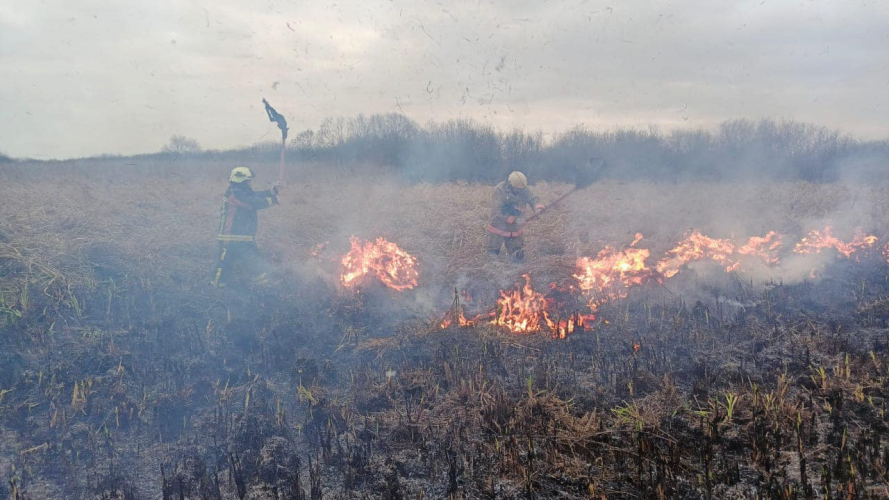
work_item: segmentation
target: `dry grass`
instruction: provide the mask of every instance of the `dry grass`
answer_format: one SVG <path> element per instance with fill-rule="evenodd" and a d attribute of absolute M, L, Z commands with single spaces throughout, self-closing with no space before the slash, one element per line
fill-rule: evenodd
<path fill-rule="evenodd" d="M 325 487 L 349 499 L 342 471 L 374 484 L 369 499 L 399 490 L 387 475 L 402 466 L 405 495 L 454 491 L 527 498 L 535 492 L 562 491 L 564 498 L 599 497 L 600 493 L 653 496 L 655 484 L 671 484 L 675 491 L 709 493 L 712 486 L 701 468 L 701 451 L 716 458 L 718 482 L 735 482 L 732 466 L 742 457 L 749 487 L 778 487 L 761 473 L 778 476 L 772 465 L 795 447 L 793 432 L 810 438 L 810 483 L 824 450 L 841 450 L 825 441 L 884 416 L 886 352 L 869 353 L 885 330 L 873 327 L 840 342 L 838 325 L 857 324 L 821 304 L 796 314 L 795 289 L 777 289 L 738 320 L 686 304 L 682 298 L 627 305 L 594 332 L 554 343 L 543 336 L 509 337 L 488 326 L 439 332 L 391 323 L 380 324 L 391 336 L 365 338 L 344 310 L 366 320 L 362 301 L 340 292 L 341 308 L 325 303 L 312 312 L 303 304 L 316 290 L 291 295 L 286 280 L 276 305 L 228 296 L 208 286 L 220 197 L 226 186 L 224 172 L 213 178 L 156 177 L 98 180 L 72 175 L 0 183 L 0 309 L 31 331 L 43 329 L 57 316 L 70 321 L 75 334 L 54 342 L 17 342 L 0 360 L 29 365 L 0 370 L 0 390 L 15 386 L 0 406 L 4 437 L 0 471 L 35 466 L 27 491 L 34 495 L 59 464 L 53 459 L 91 450 L 93 455 L 72 467 L 74 482 L 89 483 L 82 470 L 107 465 L 102 457 L 125 457 L 146 468 L 140 488 L 157 496 L 159 461 L 189 455 L 189 438 L 236 476 L 227 446 L 240 451 L 254 487 L 272 481 L 251 464 L 270 462 L 275 472 L 290 468 L 311 477 L 308 464 L 277 463 L 269 443 L 288 439 L 300 455 L 326 464 Z M 389 299 L 396 307 L 440 314 L 449 306 L 454 287 L 471 290 L 477 308 L 489 307 L 498 288 L 511 286 L 529 271 L 537 287 L 571 275 L 575 258 L 594 254 L 605 245 L 624 246 L 640 231 L 656 257 L 692 227 L 712 236 L 741 238 L 775 229 L 795 236 L 832 221 L 843 238 L 859 225 L 882 236 L 888 197 L 880 186 L 787 184 L 743 185 L 698 182 L 669 184 L 603 182 L 590 187 L 539 219 L 528 231 L 526 265 L 519 266 L 487 256 L 484 241 L 491 186 L 473 184 L 411 185 L 355 172 L 338 174 L 319 167 L 282 192 L 282 205 L 262 213 L 258 240 L 282 271 L 318 278 L 335 290 L 339 257 L 348 250 L 348 236 L 385 237 L 420 258 L 420 289 Z M 77 318 L 86 300 L 108 302 L 107 311 L 126 310 L 136 293 L 146 314 L 121 315 L 119 340 L 113 334 L 115 325 L 98 317 Z M 839 292 L 806 292 L 813 302 L 837 303 L 849 293 L 842 283 Z M 557 197 L 569 186 L 540 184 L 533 187 L 544 201 Z M 876 326 L 877 305 L 860 307 L 855 321 Z M 845 414 L 821 409 L 837 392 L 846 396 Z M 209 463 L 178 483 L 200 484 L 215 469 Z M 857 304 L 882 304 L 882 299 L 852 284 Z M 865 483 L 843 473 L 833 478 L 834 489 Z M 741 398 L 733 418 L 727 417 L 727 392 Z M 878 449 L 885 440 L 878 434 L 873 444 L 854 442 L 858 450 Z M 770 431 L 785 428 L 785 442 L 773 446 Z M 442 487 L 450 467 L 462 483 Z M 761 437 L 753 460 L 748 436 Z M 155 312 L 163 300 L 178 302 L 175 307 Z M 628 342 L 644 339 L 638 355 Z M 86 393 L 71 390 L 77 384 L 91 384 Z M 44 452 L 48 435 L 61 435 Z M 329 241 L 317 258 L 310 250 Z M 229 482 L 225 498 L 236 497 Z"/>
<path fill-rule="evenodd" d="M 434 290 L 435 301 L 447 306 L 447 295 L 438 292 L 475 283 L 474 291 L 485 295 L 518 282 L 523 272 L 530 272 L 538 286 L 569 276 L 575 258 L 596 253 L 605 245 L 627 245 L 641 231 L 655 256 L 669 248 L 692 227 L 712 236 L 745 238 L 775 229 L 795 236 L 834 221 L 841 236 L 860 226 L 881 235 L 887 231 L 884 215 L 889 201 L 882 186 L 820 185 L 798 182 L 757 185 L 695 182 L 669 184 L 600 182 L 566 200 L 559 209 L 548 212 L 527 229 L 527 263 L 520 267 L 486 256 L 484 241 L 491 186 L 475 184 L 406 185 L 393 179 L 351 172 L 336 172 L 318 166 L 306 167 L 281 195 L 282 205 L 262 214 L 258 241 L 282 268 L 318 276 L 336 284 L 338 258 L 348 250 L 348 235 L 370 238 L 383 235 L 420 259 L 422 288 Z M 25 278 L 60 301 L 70 289 L 94 287 L 97 267 L 107 265 L 145 279 L 195 286 L 203 284 L 214 257 L 214 235 L 225 178 L 186 178 L 184 173 L 173 178 L 139 176 L 131 182 L 119 177 L 109 181 L 69 174 L 0 184 L 0 230 L 4 267 L 3 294 L 7 304 L 15 301 Z M 569 186 L 543 183 L 532 187 L 544 201 L 557 197 Z M 315 244 L 330 242 L 318 258 L 310 254 Z M 273 180 L 259 177 L 257 189 Z"/>

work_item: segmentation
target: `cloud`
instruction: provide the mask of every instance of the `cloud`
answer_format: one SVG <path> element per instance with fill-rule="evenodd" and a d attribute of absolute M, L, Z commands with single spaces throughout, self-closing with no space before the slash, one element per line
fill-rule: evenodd
<path fill-rule="evenodd" d="M 325 117 L 400 111 L 420 121 L 470 116 L 504 128 L 563 130 L 581 122 L 596 127 L 630 126 L 707 127 L 728 118 L 777 116 L 817 122 L 869 138 L 889 136 L 882 106 L 889 81 L 889 62 L 885 55 L 889 25 L 889 6 L 834 1 L 801 3 L 741 1 L 730 6 L 686 0 L 667 3 L 642 1 L 510 2 L 463 1 L 440 3 L 394 1 L 282 2 L 142 0 L 124 3 L 95 0 L 84 2 L 14 0 L 0 6 L 0 90 L 5 118 L 0 125 L 0 150 L 13 155 L 45 158 L 156 151 L 174 132 L 194 137 L 207 148 L 228 148 L 252 143 L 269 131 L 258 102 L 264 96 L 285 113 L 294 128 L 316 127 Z"/>

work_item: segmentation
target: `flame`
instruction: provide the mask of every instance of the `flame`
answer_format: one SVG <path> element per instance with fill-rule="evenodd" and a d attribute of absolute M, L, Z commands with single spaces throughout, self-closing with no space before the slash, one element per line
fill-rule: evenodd
<path fill-rule="evenodd" d="M 465 317 L 463 308 L 461 303 L 470 303 L 472 302 L 472 296 L 465 290 L 458 292 L 456 288 L 454 290 L 454 300 L 450 309 L 445 315 L 439 324 L 441 329 L 446 329 L 455 324 L 461 327 L 471 326 L 475 325 L 481 314 L 469 320 Z"/>
<path fill-rule="evenodd" d="M 666 257 L 657 263 L 656 268 L 657 272 L 668 278 L 675 276 L 684 265 L 692 261 L 707 259 L 713 260 L 725 268 L 725 272 L 732 272 L 739 267 L 740 263 L 732 259 L 735 247 L 731 240 L 711 238 L 702 234 L 695 230 L 676 247 L 668 252 Z"/>
<path fill-rule="evenodd" d="M 586 323 L 595 320 L 595 315 L 591 314 L 583 314 L 575 313 L 566 320 L 562 320 L 554 322 L 547 317 L 547 323 L 555 337 L 562 339 L 575 332 L 577 328 L 582 328 L 586 329 Z"/>
<path fill-rule="evenodd" d="M 727 272 L 734 272 L 751 259 L 758 259 L 771 267 L 780 264 L 780 253 L 784 247 L 784 235 L 772 230 L 763 236 L 752 236 L 743 244 L 727 239 L 712 238 L 694 230 L 668 252 L 652 269 L 648 267 L 649 250 L 634 247 L 644 237 L 638 232 L 633 242 L 623 251 L 607 246 L 594 257 L 582 257 L 576 261 L 577 271 L 573 275 L 578 284 L 551 284 L 548 294 L 534 292 L 528 274 L 523 275 L 524 285 L 517 290 L 501 291 L 495 312 L 490 313 L 494 325 L 504 327 L 515 333 L 531 333 L 549 329 L 555 338 L 564 338 L 597 318 L 594 314 L 572 314 L 566 319 L 553 319 L 554 311 L 569 308 L 574 301 L 562 298 L 580 293 L 591 295 L 589 306 L 594 313 L 603 302 L 625 298 L 630 287 L 644 285 L 648 280 L 674 277 L 689 262 L 707 260 L 717 263 Z M 814 230 L 793 247 L 796 254 L 818 253 L 830 248 L 848 258 L 857 252 L 877 247 L 878 237 L 857 230 L 850 241 L 845 242 L 833 236 L 829 226 L 822 231 Z M 468 320 L 460 309 L 452 311 L 439 323 L 443 329 L 455 324 L 472 326 L 481 316 Z M 889 264 L 889 242 L 880 249 Z M 634 353 L 641 349 L 641 342 L 633 342 Z M 820 274 L 814 268 L 809 276 L 816 279 Z M 472 300 L 463 292 L 464 300 Z"/>
<path fill-rule="evenodd" d="M 315 257 L 319 257 L 319 256 L 324 249 L 329 243 L 329 241 L 325 241 L 324 243 L 320 243 L 313 246 L 310 252 L 311 256 Z"/>
<path fill-rule="evenodd" d="M 465 316 L 461 308 L 456 315 L 456 324 L 461 327 L 472 326 L 476 323 L 476 319 L 468 320 Z M 447 329 L 455 323 L 455 320 L 453 311 L 449 311 L 440 323 L 440 328 Z"/>
<path fill-rule="evenodd" d="M 823 233 L 818 230 L 813 230 L 796 245 L 794 249 L 794 253 L 801 254 L 817 254 L 826 249 L 833 248 L 840 254 L 848 258 L 856 251 L 874 247 L 878 239 L 875 235 L 866 235 L 859 229 L 857 229 L 851 241 L 847 243 L 833 236 L 831 232 L 833 228 L 826 226 Z"/>
<path fill-rule="evenodd" d="M 775 231 L 771 231 L 763 237 L 754 236 L 749 238 L 747 243 L 737 249 L 739 254 L 753 256 L 761 258 L 764 262 L 770 265 L 774 265 L 779 264 L 780 260 L 778 253 L 783 245 L 783 235 Z"/>
<path fill-rule="evenodd" d="M 500 297 L 497 301 L 497 310 L 491 315 L 495 318 L 490 322 L 497 326 L 505 327 L 514 333 L 531 333 L 549 329 L 555 338 L 563 338 L 575 332 L 579 328 L 586 328 L 586 323 L 595 319 L 595 315 L 574 313 L 564 320 L 552 320 L 548 311 L 549 301 L 545 295 L 534 291 L 531 286 L 529 274 L 522 275 L 526 283 L 520 290 L 500 291 Z"/>
<path fill-rule="evenodd" d="M 365 276 L 374 276 L 387 287 L 399 291 L 415 287 L 418 283 L 418 272 L 416 268 L 416 258 L 401 249 L 396 245 L 379 236 L 375 242 L 366 241 L 362 242 L 358 237 L 350 236 L 351 249 L 342 259 L 342 267 L 341 280 L 344 286 L 348 288 L 355 287 L 364 281 Z"/>
<path fill-rule="evenodd" d="M 526 283 L 520 290 L 500 291 L 500 297 L 497 301 L 497 311 L 492 324 L 505 327 L 515 333 L 529 333 L 539 331 L 543 325 L 547 325 L 549 321 L 546 310 L 547 306 L 544 294 L 536 293 L 531 287 L 529 274 L 522 275 Z"/>
<path fill-rule="evenodd" d="M 579 281 L 578 285 L 581 290 L 593 296 L 590 302 L 590 307 L 593 311 L 603 302 L 609 300 L 615 300 L 626 296 L 626 289 L 634 285 L 642 285 L 651 275 L 651 269 L 646 266 L 646 261 L 650 255 L 649 250 L 645 249 L 630 248 L 620 251 L 607 246 L 599 252 L 595 258 L 583 257 L 577 260 L 577 265 L 579 272 L 573 275 Z M 632 246 L 643 238 L 638 232 Z"/>

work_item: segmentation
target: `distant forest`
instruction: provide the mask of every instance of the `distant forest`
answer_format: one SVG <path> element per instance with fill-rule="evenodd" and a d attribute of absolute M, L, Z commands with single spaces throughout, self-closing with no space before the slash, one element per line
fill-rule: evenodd
<path fill-rule="evenodd" d="M 517 168 L 529 174 L 532 180 L 572 181 L 578 170 L 595 178 L 649 180 L 653 181 L 761 179 L 827 182 L 843 179 L 872 181 L 881 177 L 889 163 L 889 141 L 860 141 L 825 127 L 788 120 L 729 120 L 712 130 L 671 131 L 620 129 L 602 131 L 580 126 L 548 138 L 541 132 L 499 131 L 488 125 L 467 119 L 420 124 L 398 113 L 325 120 L 318 128 L 289 132 L 287 162 L 309 162 L 347 168 L 384 169 L 410 182 L 469 181 L 489 182 L 503 178 L 506 173 Z M 176 135 L 159 153 L 128 158 L 180 163 L 185 167 L 200 160 L 265 164 L 278 161 L 280 143 L 272 140 L 243 149 L 225 151 L 201 150 L 196 141 Z M 86 164 L 87 159 L 56 163 Z M 119 161 L 121 157 L 105 157 L 97 160 Z"/>

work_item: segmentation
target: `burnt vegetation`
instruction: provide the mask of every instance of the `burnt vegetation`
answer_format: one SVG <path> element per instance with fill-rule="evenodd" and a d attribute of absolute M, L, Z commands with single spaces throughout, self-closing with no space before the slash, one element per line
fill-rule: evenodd
<path fill-rule="evenodd" d="M 386 149 L 356 131 L 340 142 L 321 143 L 316 134 L 293 134 L 301 152 L 321 166 L 299 167 L 309 180 L 289 183 L 280 213 L 267 212 L 259 237 L 279 270 L 272 286 L 239 292 L 208 287 L 217 204 L 227 171 L 244 153 L 211 153 L 50 163 L 20 162 L 2 171 L 4 201 L 0 223 L 0 495 L 18 499 L 59 498 L 134 499 L 682 498 L 863 499 L 889 496 L 889 435 L 886 413 L 889 390 L 889 267 L 878 250 L 859 259 L 832 260 L 819 277 L 788 283 L 720 272 L 719 280 L 687 268 L 671 283 L 650 282 L 601 307 L 594 322 L 561 340 L 542 334 L 515 335 L 482 320 L 465 327 L 439 325 L 459 286 L 477 303 L 492 304 L 498 289 L 529 272 L 539 284 L 570 281 L 574 258 L 626 240 L 627 229 L 644 228 L 657 248 L 667 249 L 688 225 L 714 230 L 702 207 L 709 196 L 728 206 L 762 203 L 762 215 L 753 222 L 804 235 L 801 219 L 826 217 L 849 199 L 870 199 L 877 214 L 887 202 L 882 188 L 780 181 L 743 196 L 735 184 L 676 182 L 676 173 L 693 177 L 718 168 L 704 160 L 683 163 L 663 151 L 721 155 L 734 146 L 748 160 L 769 152 L 745 143 L 736 129 L 730 140 L 712 136 L 569 132 L 547 146 L 523 134 L 500 134 L 457 123 L 420 128 L 400 118 L 386 117 L 397 129 Z M 489 186 L 460 183 L 405 184 L 412 171 L 424 180 L 485 179 L 516 163 L 553 183 L 534 186 L 547 199 L 566 189 L 557 175 L 562 164 L 601 155 L 609 158 L 608 176 L 672 180 L 668 183 L 609 181 L 592 187 L 528 232 L 528 264 L 521 268 L 486 260 L 480 227 L 487 216 Z M 337 283 L 338 258 L 348 249 L 347 234 L 364 230 L 366 239 L 382 233 L 419 258 L 419 287 L 398 293 L 371 284 L 357 294 Z M 807 129 L 806 141 L 775 144 L 786 166 L 776 178 L 828 180 L 844 169 L 842 158 L 883 150 Z M 375 165 L 355 165 L 365 148 L 377 148 L 391 178 L 380 179 Z M 447 169 L 398 162 L 401 154 L 443 162 Z M 739 126 L 761 145 L 765 124 Z M 275 170 L 275 159 L 257 164 L 260 180 Z M 617 154 L 626 151 L 656 159 L 655 164 Z M 417 136 L 449 137 L 425 146 Z M 616 190 L 627 191 L 626 200 L 605 199 Z M 718 166 L 720 179 L 741 167 Z M 687 215 L 666 220 L 667 210 Z"/>

